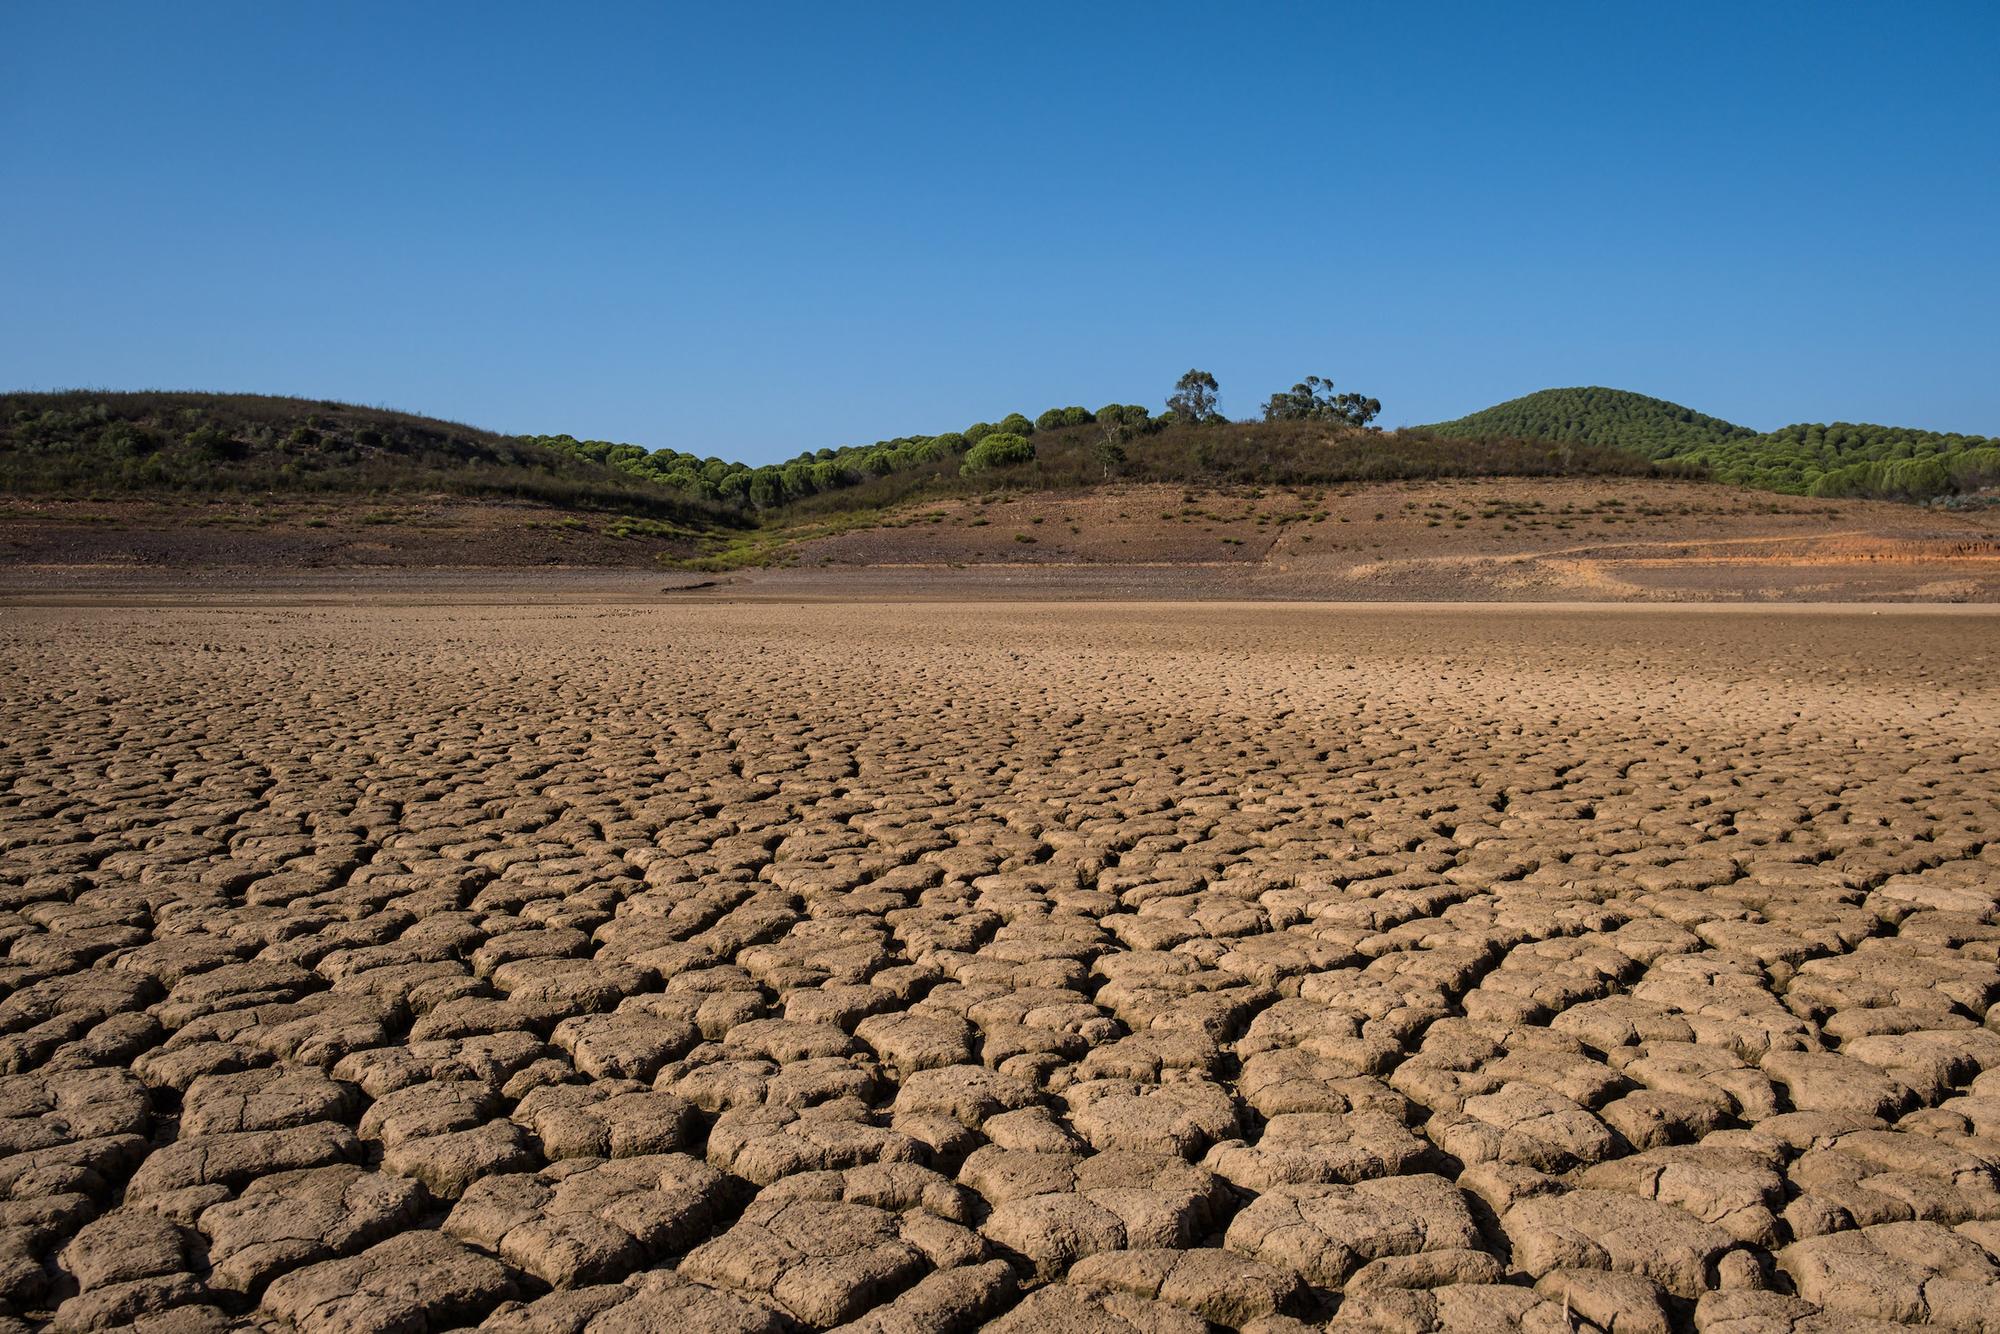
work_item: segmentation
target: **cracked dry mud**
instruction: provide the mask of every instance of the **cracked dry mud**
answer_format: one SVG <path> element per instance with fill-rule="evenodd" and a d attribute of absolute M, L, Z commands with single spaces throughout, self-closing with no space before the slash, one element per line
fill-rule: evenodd
<path fill-rule="evenodd" d="M 1 629 L 0 1291 L 7 1328 L 622 1331 L 1662 1329 L 1799 1334 L 1901 1323 L 2000 1329 L 2000 747 L 2000 622 L 1983 615 L 1188 607 L 51 608 L 11 613 Z"/>

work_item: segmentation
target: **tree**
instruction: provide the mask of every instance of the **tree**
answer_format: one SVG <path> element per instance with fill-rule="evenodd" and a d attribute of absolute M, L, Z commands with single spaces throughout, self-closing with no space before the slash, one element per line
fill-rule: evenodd
<path fill-rule="evenodd" d="M 1264 409 L 1264 419 L 1270 421 L 1307 420 L 1336 422 L 1355 427 L 1365 427 L 1380 413 L 1380 401 L 1353 392 L 1336 394 L 1334 381 L 1310 374 L 1289 391 L 1272 394 Z"/>
<path fill-rule="evenodd" d="M 1115 434 L 1108 434 L 1093 448 L 1096 458 L 1103 470 L 1105 476 L 1109 477 L 1124 467 L 1128 457 L 1125 450 Z M 1114 432 L 1121 428 L 1114 426 L 1109 429 Z"/>
<path fill-rule="evenodd" d="M 1175 393 L 1166 400 L 1166 407 L 1175 414 L 1177 420 L 1194 423 L 1202 423 L 1218 419 L 1219 387 L 1217 380 L 1211 373 L 1197 369 L 1191 369 L 1176 382 Z"/>
<path fill-rule="evenodd" d="M 992 468 L 1009 466 L 1030 461 L 1037 457 L 1033 441 L 1023 436 L 1009 432 L 997 432 L 982 438 L 966 455 L 960 472 L 967 475 Z"/>
<path fill-rule="evenodd" d="M 1035 419 L 1034 425 L 1037 431 L 1046 431 L 1087 424 L 1095 420 L 1094 413 L 1081 406 L 1051 407 Z"/>
<path fill-rule="evenodd" d="M 1103 438 L 1122 445 L 1141 433 L 1165 424 L 1169 419 L 1164 417 L 1156 421 L 1151 418 L 1149 410 L 1139 405 L 1110 403 L 1093 413 L 1093 419 Z"/>

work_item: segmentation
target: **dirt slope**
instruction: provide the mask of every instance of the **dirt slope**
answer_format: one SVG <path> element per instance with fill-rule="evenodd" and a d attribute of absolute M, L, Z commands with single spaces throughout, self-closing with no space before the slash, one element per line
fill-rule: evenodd
<path fill-rule="evenodd" d="M 1498 479 L 1397 484 L 1308 491 L 1189 492 L 1169 487 L 1133 487 L 923 506 L 902 513 L 897 523 L 805 545 L 796 571 L 762 579 L 763 587 L 805 586 L 850 571 L 936 570 L 941 578 L 1007 566 L 1027 584 L 1057 581 L 1057 572 L 1126 572 L 1134 588 L 1185 582 L 1244 596 L 1350 599 L 1641 600 L 1834 600 L 1888 598 L 1989 601 L 2000 597 L 2000 511 L 1954 513 L 1886 503 L 1820 501 L 1692 483 L 1631 480 Z"/>
<path fill-rule="evenodd" d="M 724 595 L 1050 596 L 1370 600 L 2000 601 L 2000 509 L 1952 512 L 1879 502 L 1813 500 L 1704 484 L 1616 478 L 1467 480 L 1304 489 L 1189 490 L 1163 484 L 986 496 L 908 505 L 838 535 L 777 544 L 772 568 L 736 571 L 717 580 Z M 14 594 L 156 582 L 288 582 L 313 572 L 630 570 L 636 586 L 695 582 L 696 576 L 662 575 L 663 564 L 700 549 L 691 535 L 601 514 L 438 497 L 414 502 L 17 503 L 0 510 L 0 584 Z"/>

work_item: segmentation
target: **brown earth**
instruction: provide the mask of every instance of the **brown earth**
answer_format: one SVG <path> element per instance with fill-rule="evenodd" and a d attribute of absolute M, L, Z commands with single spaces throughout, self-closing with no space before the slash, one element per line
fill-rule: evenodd
<path fill-rule="evenodd" d="M 0 1298 L 9 1327 L 181 1330 L 1214 1330 L 1868 1330 L 1894 1322 L 2000 1328 L 2000 619 L 1985 609 L 1548 608 L 836 603 L 454 606 L 448 588 L 421 605 L 16 606 L 0 622 Z"/>
<path fill-rule="evenodd" d="M 1293 490 L 1193 491 L 1154 485 L 980 497 L 910 505 L 828 537 L 807 520 L 789 545 L 773 540 L 774 566 L 702 577 L 664 571 L 661 562 L 696 554 L 695 541 L 622 527 L 614 516 L 439 498 L 425 501 L 17 502 L 0 513 L 0 594 L 363 586 L 379 589 L 446 571 L 490 571 L 486 588 L 584 587 L 570 571 L 599 571 L 592 586 L 631 593 L 712 580 L 730 595 L 1431 601 L 2000 601 L 2000 508 L 1955 512 L 1880 502 L 1810 500 L 1699 483 L 1617 479 L 1478 479 Z"/>
<path fill-rule="evenodd" d="M 410 499 L 277 497 L 191 498 L 167 501 L 15 499 L 0 505 L 0 579 L 13 588 L 216 582 L 226 585 L 247 571 L 275 579 L 315 572 L 425 570 L 448 568 L 510 569 L 656 567 L 659 553 L 687 554 L 692 543 L 647 535 L 617 536 L 618 516 L 537 504 L 435 496 Z"/>
<path fill-rule="evenodd" d="M 1343 600 L 1830 601 L 1865 600 L 2000 601 L 2000 511 L 1949 512 L 1888 503 L 1812 500 L 1703 484 L 1622 479 L 1494 479 L 1222 493 L 1150 485 L 913 506 L 887 525 L 807 543 L 793 568 L 766 573 L 754 582 L 764 591 L 857 586 L 899 593 L 926 582 L 989 588 L 1004 569 L 1023 587 L 1109 585 L 1127 594 L 1188 588 L 1223 596 Z"/>

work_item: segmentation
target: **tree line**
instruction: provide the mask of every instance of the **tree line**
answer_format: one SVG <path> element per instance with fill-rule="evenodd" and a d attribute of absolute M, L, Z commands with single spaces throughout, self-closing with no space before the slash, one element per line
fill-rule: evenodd
<path fill-rule="evenodd" d="M 1107 477 L 1129 463 L 1128 446 L 1136 439 L 1178 425 L 1207 425 L 1227 421 L 1220 411 L 1220 386 L 1214 374 L 1193 368 L 1177 380 L 1159 415 L 1142 405 L 1111 403 L 1094 410 L 1076 405 L 1049 408 L 1032 419 L 1020 412 L 939 434 L 903 436 L 866 445 L 821 448 L 775 464 L 757 466 L 665 448 L 650 450 L 635 444 L 579 439 L 567 434 L 527 436 L 526 441 L 638 476 L 704 502 L 762 510 L 861 485 L 878 478 L 953 459 L 964 476 L 1004 469 L 1034 461 L 1037 435 L 1094 425 L 1100 428 L 1092 453 Z M 1265 421 L 1310 421 L 1351 428 L 1365 428 L 1382 409 L 1378 400 L 1353 393 L 1336 393 L 1333 381 L 1314 375 L 1271 397 L 1264 409 Z"/>

